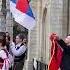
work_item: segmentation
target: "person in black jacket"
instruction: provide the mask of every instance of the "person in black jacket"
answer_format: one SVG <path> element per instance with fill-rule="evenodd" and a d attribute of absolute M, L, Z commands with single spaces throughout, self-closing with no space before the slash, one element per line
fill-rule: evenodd
<path fill-rule="evenodd" d="M 61 70 L 70 70 L 70 35 L 69 35 L 64 39 L 66 40 L 59 39 L 58 36 L 56 34 L 57 37 L 55 37 L 59 40 L 57 40 L 59 45 L 60 45 L 63 50 L 63 55 L 62 59 L 61 66 L 60 65 Z"/>

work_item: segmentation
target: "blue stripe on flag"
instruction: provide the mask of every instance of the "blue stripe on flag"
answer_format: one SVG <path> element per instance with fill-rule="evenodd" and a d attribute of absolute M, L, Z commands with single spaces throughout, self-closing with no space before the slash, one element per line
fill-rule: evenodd
<path fill-rule="evenodd" d="M 16 0 L 10 0 L 14 3 L 16 3 Z"/>
<path fill-rule="evenodd" d="M 32 11 L 30 7 L 29 8 L 29 9 L 26 14 L 34 18 L 35 20 L 35 18 Z"/>

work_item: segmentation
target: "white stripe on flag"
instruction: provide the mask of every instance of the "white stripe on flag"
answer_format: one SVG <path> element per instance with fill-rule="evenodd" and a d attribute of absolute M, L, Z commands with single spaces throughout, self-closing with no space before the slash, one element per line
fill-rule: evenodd
<path fill-rule="evenodd" d="M 35 19 L 22 12 L 17 9 L 16 10 L 16 5 L 10 1 L 10 11 L 11 11 L 14 18 L 16 22 L 30 30 L 34 28 L 33 27 L 35 26 Z"/>

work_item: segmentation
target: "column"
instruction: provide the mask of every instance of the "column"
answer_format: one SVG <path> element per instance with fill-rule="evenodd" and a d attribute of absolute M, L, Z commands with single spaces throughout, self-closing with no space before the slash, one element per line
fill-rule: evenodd
<path fill-rule="evenodd" d="M 6 0 L 6 8 L 7 12 L 6 17 L 6 31 L 9 32 L 12 37 L 13 37 L 13 20 L 12 15 L 10 11 L 10 2 L 9 1 L 11 0 Z"/>
<path fill-rule="evenodd" d="M 28 41 L 28 56 L 27 60 L 25 64 L 26 65 L 25 70 L 34 70 L 32 69 L 33 67 L 33 63 L 32 65 L 33 58 L 37 58 L 35 59 L 40 60 L 41 58 L 41 38 L 40 40 L 41 34 L 41 29 L 40 31 L 41 25 L 41 17 L 42 19 L 41 14 L 42 9 L 41 4 L 41 0 L 34 0 L 36 1 L 33 0 L 30 5 L 32 4 L 32 9 L 34 10 L 34 14 L 36 18 L 35 21 L 36 19 L 36 25 L 34 29 L 30 31 L 29 30 Z M 40 53 L 40 54 L 39 55 L 39 53 Z"/>
<path fill-rule="evenodd" d="M 3 13 L 2 8 L 3 10 L 2 3 L 3 5 L 2 0 L 0 0 L 0 31 L 1 31 L 5 32 L 5 28 L 6 30 L 5 25 L 6 24 L 5 15 Z"/>

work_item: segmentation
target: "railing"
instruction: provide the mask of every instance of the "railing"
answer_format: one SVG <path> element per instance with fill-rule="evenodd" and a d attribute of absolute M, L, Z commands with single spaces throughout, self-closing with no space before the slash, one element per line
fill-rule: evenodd
<path fill-rule="evenodd" d="M 47 70 L 47 66 L 48 68 L 47 64 L 44 63 L 33 59 L 33 70 Z"/>

